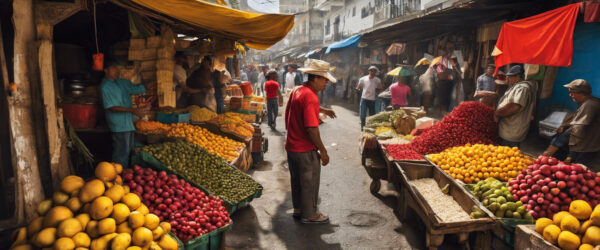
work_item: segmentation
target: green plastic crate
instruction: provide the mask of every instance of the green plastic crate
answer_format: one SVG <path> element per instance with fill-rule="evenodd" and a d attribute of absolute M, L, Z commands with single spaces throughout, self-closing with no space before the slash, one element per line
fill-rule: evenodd
<path fill-rule="evenodd" d="M 209 195 L 216 196 L 223 199 L 226 208 L 229 214 L 231 215 L 236 211 L 245 206 L 249 204 L 253 199 L 258 198 L 262 195 L 262 185 L 255 193 L 244 199 L 238 203 L 234 203 L 223 198 L 213 193 L 199 184 L 192 181 L 169 169 L 165 166 L 159 161 L 151 155 L 145 152 L 141 151 L 139 154 L 132 157 L 132 163 L 153 168 L 157 170 L 163 170 L 168 173 L 177 175 L 179 178 L 183 179 L 187 182 L 200 189 Z M 230 165 L 230 167 L 238 171 L 238 169 Z"/>
<path fill-rule="evenodd" d="M 232 226 L 233 222 L 231 220 L 229 224 L 210 232 L 206 234 L 191 240 L 185 243 L 185 250 L 215 250 L 219 249 L 223 233 L 230 230 Z"/>

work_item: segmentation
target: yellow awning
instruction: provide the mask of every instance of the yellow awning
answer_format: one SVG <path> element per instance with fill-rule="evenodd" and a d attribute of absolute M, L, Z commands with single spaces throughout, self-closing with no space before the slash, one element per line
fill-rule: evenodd
<path fill-rule="evenodd" d="M 249 47 L 257 49 L 266 49 L 283 39 L 293 26 L 294 22 L 294 15 L 270 14 L 261 14 L 237 10 L 228 7 L 199 0 L 128 0 L 144 7 L 171 17 L 189 24 L 196 27 L 221 35 L 225 37 L 242 41 Z"/>

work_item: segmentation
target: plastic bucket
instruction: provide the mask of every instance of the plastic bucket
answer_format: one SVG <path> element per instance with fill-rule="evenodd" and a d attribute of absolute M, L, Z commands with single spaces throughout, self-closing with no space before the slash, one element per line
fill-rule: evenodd
<path fill-rule="evenodd" d="M 252 86 L 250 82 L 243 82 L 240 86 L 241 89 L 244 96 L 251 96 L 253 95 L 253 91 Z"/>
<path fill-rule="evenodd" d="M 79 129 L 94 128 L 96 124 L 97 118 L 97 109 L 98 111 L 97 105 L 73 104 L 63 104 L 63 109 L 64 115 L 75 129 Z"/>

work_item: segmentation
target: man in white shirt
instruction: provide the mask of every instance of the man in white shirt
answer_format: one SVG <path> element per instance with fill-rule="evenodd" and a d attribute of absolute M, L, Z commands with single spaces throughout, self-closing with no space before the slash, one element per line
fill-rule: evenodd
<path fill-rule="evenodd" d="M 367 108 L 370 116 L 375 114 L 375 102 L 378 94 L 383 91 L 383 87 L 380 79 L 376 75 L 379 71 L 377 67 L 371 65 L 368 70 L 369 70 L 369 75 L 361 77 L 357 86 L 357 90 L 362 92 L 360 104 L 360 111 L 361 127 L 361 131 L 364 127 L 366 122 L 367 112 Z"/>
<path fill-rule="evenodd" d="M 286 90 L 290 90 L 294 88 L 295 87 L 295 83 L 296 73 L 291 65 L 288 65 L 288 71 L 285 75 L 285 88 Z"/>

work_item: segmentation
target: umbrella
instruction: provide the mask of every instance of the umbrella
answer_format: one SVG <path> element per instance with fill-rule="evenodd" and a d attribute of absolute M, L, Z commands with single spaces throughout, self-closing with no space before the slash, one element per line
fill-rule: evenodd
<path fill-rule="evenodd" d="M 394 76 L 410 76 L 414 74 L 411 70 L 405 67 L 400 66 L 387 73 L 387 75 Z"/>
<path fill-rule="evenodd" d="M 440 62 L 442 58 L 441 56 L 437 56 L 439 57 L 435 57 L 434 60 L 433 58 L 430 65 L 432 66 L 436 64 L 440 63 Z"/>
<path fill-rule="evenodd" d="M 403 53 L 405 49 L 405 44 L 401 43 L 392 43 L 388 48 L 386 51 L 387 55 L 399 55 Z"/>
<path fill-rule="evenodd" d="M 417 66 L 426 65 L 430 65 L 431 63 L 427 58 L 423 58 L 421 59 L 416 63 L 415 67 Z"/>

